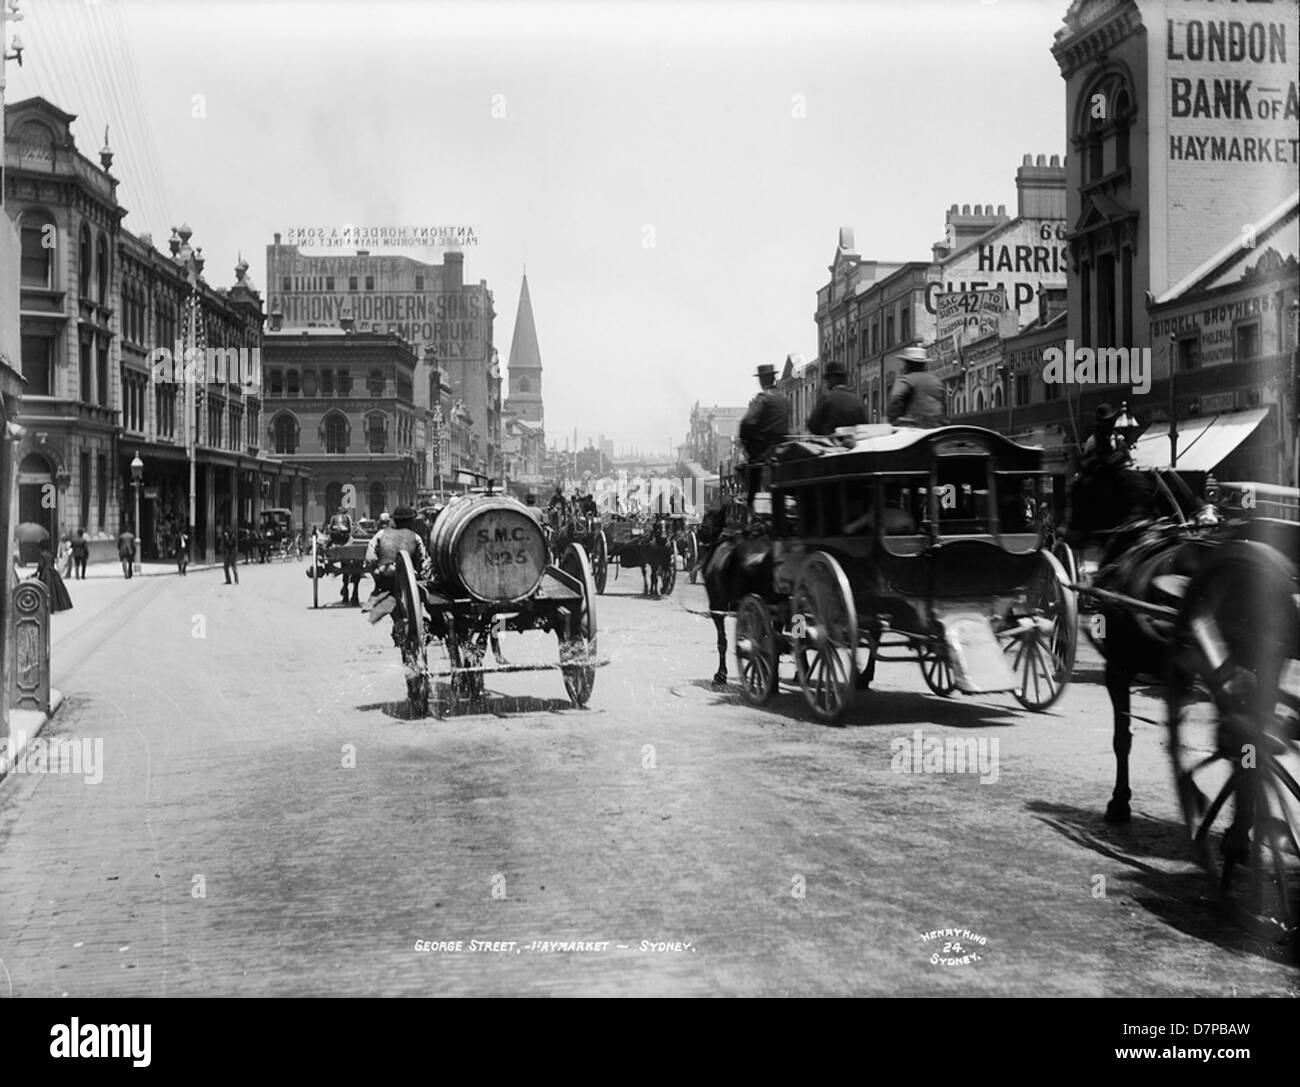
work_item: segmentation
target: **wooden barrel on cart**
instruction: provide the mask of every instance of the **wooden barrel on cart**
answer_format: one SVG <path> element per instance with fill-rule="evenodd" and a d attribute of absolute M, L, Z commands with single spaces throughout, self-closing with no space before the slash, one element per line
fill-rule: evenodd
<path fill-rule="evenodd" d="M 512 602 L 531 596 L 540 584 L 547 564 L 547 549 L 541 527 L 523 504 L 509 497 L 484 495 L 461 499 L 448 505 L 437 519 L 430 534 L 430 553 L 436 578 L 455 595 L 466 594 L 484 603 Z"/>

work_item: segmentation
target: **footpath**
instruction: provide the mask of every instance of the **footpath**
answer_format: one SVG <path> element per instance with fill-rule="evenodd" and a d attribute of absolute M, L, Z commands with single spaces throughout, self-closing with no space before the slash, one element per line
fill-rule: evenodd
<path fill-rule="evenodd" d="M 63 702 L 63 694 L 55 685 L 63 671 L 60 662 L 60 647 L 104 613 L 120 604 L 136 586 L 136 578 L 180 577 L 174 561 L 145 563 L 128 580 L 124 575 L 119 561 L 89 564 L 84 579 L 64 578 L 73 603 L 72 609 L 50 616 L 51 660 L 50 710 L 48 714 L 39 710 L 14 708 L 10 710 L 9 736 L 0 738 L 0 780 L 4 779 L 32 742 L 40 735 Z M 188 575 L 223 569 L 220 563 L 207 564 L 190 564 Z M 19 579 L 24 580 L 35 573 L 35 565 L 17 567 Z"/>

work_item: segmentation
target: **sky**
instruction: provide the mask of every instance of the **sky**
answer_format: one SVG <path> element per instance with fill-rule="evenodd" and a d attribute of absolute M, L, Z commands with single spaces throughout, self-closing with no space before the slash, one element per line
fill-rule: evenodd
<path fill-rule="evenodd" d="M 495 346 L 507 360 L 523 268 L 527 270 L 541 353 L 548 439 L 610 437 L 619 449 L 664 450 L 685 438 L 692 403 L 744 405 L 755 390 L 754 367 L 818 351 L 814 311 L 842 226 L 853 226 L 858 253 L 881 261 L 928 260 L 951 204 L 1015 204 L 1014 174 L 1024 155 L 1065 153 L 1065 87 L 1049 49 L 1068 0 L 800 0 L 796 2 L 444 2 L 440 0 L 24 0 L 24 67 L 7 66 L 9 103 L 38 93 L 73 115 L 79 149 L 95 158 L 108 126 L 127 230 L 149 233 L 164 252 L 171 226 L 189 222 L 212 285 L 229 285 L 240 252 L 257 287 L 265 288 L 265 250 L 274 233 L 299 225 L 470 224 L 480 241 L 465 251 L 466 280 L 485 280 L 495 296 Z M 436 263 L 437 251 L 405 251 Z"/>

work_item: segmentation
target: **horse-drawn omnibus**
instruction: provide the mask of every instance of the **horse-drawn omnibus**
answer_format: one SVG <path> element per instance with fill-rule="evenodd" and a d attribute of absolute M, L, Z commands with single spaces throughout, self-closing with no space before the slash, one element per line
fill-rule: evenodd
<path fill-rule="evenodd" d="M 736 653 L 744 699 L 764 705 L 776 690 L 780 657 L 793 656 L 799 684 L 812 711 L 822 720 L 838 720 L 873 676 L 877 660 L 916 660 L 930 689 L 938 695 L 1010 692 L 1027 708 L 1041 712 L 1057 701 L 1068 683 L 1077 642 L 1077 599 L 1060 564 L 1044 546 L 1039 500 L 1050 483 L 1041 450 L 1016 444 L 994 432 L 971 426 L 920 429 L 883 426 L 843 428 L 833 436 L 796 438 L 777 447 L 770 470 L 771 524 L 724 536 L 705 563 L 705 579 L 719 628 L 720 676 L 725 676 L 725 635 L 716 614 L 720 605 L 736 612 Z"/>

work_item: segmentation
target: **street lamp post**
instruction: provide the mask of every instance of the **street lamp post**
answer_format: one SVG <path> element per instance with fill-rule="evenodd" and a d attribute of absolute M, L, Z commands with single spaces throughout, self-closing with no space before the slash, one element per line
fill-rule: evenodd
<path fill-rule="evenodd" d="M 1169 359 L 1169 422 L 1170 466 L 1171 470 L 1176 469 L 1177 465 L 1177 440 L 1175 382 L 1175 374 L 1177 362 L 1177 339 L 1172 333 L 1169 337 L 1170 342 Z"/>
<path fill-rule="evenodd" d="M 136 568 L 135 572 L 142 573 L 141 556 L 140 499 L 140 493 L 144 465 L 137 451 L 130 465 L 132 481 L 134 492 L 134 506 L 135 554 L 134 563 Z"/>

